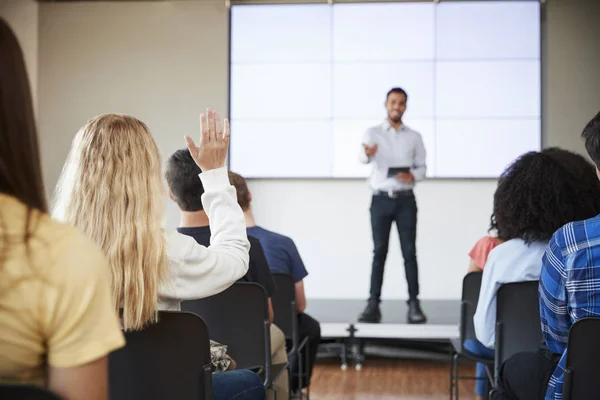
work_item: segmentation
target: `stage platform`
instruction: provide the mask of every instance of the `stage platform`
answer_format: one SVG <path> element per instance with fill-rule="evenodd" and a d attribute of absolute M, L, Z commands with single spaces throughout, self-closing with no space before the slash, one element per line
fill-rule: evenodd
<path fill-rule="evenodd" d="M 428 318 L 428 323 L 419 325 L 412 325 L 407 323 L 406 318 L 408 307 L 405 301 L 397 300 L 382 301 L 381 306 L 382 322 L 378 324 L 364 324 L 356 321 L 367 303 L 363 300 L 330 300 L 310 299 L 308 303 L 306 312 L 318 320 L 321 324 L 322 338 L 340 338 L 350 336 L 351 326 L 355 329 L 354 336 L 364 338 L 415 339 L 428 340 L 447 340 L 458 337 L 458 324 L 460 313 L 460 300 L 425 300 L 421 302 L 422 308 Z"/>
<path fill-rule="evenodd" d="M 425 324 L 413 325 L 406 322 L 408 307 L 405 300 L 390 300 L 381 302 L 382 322 L 378 324 L 365 324 L 356 321 L 367 303 L 363 300 L 338 300 L 308 299 L 306 312 L 320 322 L 323 341 L 322 349 L 324 354 L 340 356 L 342 368 L 346 368 L 349 359 L 353 360 L 357 369 L 361 368 L 365 355 L 373 354 L 377 356 L 431 358 L 447 357 L 450 339 L 459 337 L 458 323 L 460 315 L 460 300 L 422 300 L 421 306 L 429 321 Z"/>

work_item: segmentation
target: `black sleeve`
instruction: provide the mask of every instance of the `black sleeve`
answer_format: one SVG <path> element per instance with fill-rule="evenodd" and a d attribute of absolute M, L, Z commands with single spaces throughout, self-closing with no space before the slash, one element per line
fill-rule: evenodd
<path fill-rule="evenodd" d="M 254 269 L 252 272 L 252 278 L 254 282 L 260 284 L 265 290 L 268 297 L 272 297 L 276 289 L 269 265 L 259 240 L 250 236 L 248 238 L 251 245 L 249 256 L 250 256 L 250 263 Z"/>

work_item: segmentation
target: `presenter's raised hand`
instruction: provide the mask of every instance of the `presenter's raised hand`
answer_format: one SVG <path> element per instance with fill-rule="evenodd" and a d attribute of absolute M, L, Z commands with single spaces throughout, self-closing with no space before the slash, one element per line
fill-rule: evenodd
<path fill-rule="evenodd" d="M 188 136 L 185 137 L 187 147 L 192 157 L 198 166 L 203 171 L 220 168 L 225 166 L 225 161 L 229 145 L 230 132 L 229 121 L 225 118 L 222 123 L 218 114 L 209 108 L 205 113 L 200 114 L 200 142 L 198 148 L 193 139 Z"/>
<path fill-rule="evenodd" d="M 372 146 L 368 146 L 367 144 L 363 144 L 363 146 L 365 153 L 369 158 L 374 156 L 376 153 L 378 148 L 377 144 L 376 144 Z"/>

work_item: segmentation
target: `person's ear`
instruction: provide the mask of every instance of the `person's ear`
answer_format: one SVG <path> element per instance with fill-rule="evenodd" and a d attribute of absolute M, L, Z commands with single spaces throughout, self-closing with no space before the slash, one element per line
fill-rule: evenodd
<path fill-rule="evenodd" d="M 252 194 L 250 190 L 248 190 L 248 203 L 251 203 L 252 199 Z"/>
<path fill-rule="evenodd" d="M 169 190 L 168 194 L 170 199 L 174 202 L 177 203 L 175 198 L 170 190 Z"/>

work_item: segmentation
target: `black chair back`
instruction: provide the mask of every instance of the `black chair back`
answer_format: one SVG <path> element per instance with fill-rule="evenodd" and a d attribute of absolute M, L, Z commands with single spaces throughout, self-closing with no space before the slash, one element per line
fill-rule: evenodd
<path fill-rule="evenodd" d="M 522 282 L 505 284 L 501 286 L 497 293 L 495 356 L 495 364 L 496 378 L 500 366 L 510 357 L 518 352 L 529 351 L 534 352 L 538 350 L 542 341 L 541 324 L 540 320 L 538 290 L 539 282 L 535 281 Z"/>
<path fill-rule="evenodd" d="M 600 343 L 598 339 L 600 336 L 600 318 L 585 318 L 576 322 L 570 329 L 568 341 L 565 375 L 563 390 L 563 400 L 575 399 L 580 400 L 593 400 L 597 399 L 600 392 L 600 379 L 598 379 L 598 361 L 600 358 Z"/>
<path fill-rule="evenodd" d="M 0 399 L 13 400 L 60 400 L 58 396 L 43 388 L 31 385 L 24 385 L 0 384 Z"/>
<path fill-rule="evenodd" d="M 473 318 L 477 308 L 482 277 L 482 272 L 470 272 L 463 279 L 461 303 L 460 324 L 459 330 L 460 334 L 460 344 L 461 348 L 465 339 L 476 339 Z"/>
<path fill-rule="evenodd" d="M 228 346 L 228 354 L 235 360 L 238 369 L 262 369 L 266 378 L 270 377 L 270 356 L 271 352 L 267 294 L 262 286 L 254 283 L 237 282 L 226 290 L 216 295 L 202 299 L 185 301 L 181 303 L 182 310 L 192 312 L 202 317 L 206 322 L 210 330 L 211 339 Z"/>
<path fill-rule="evenodd" d="M 294 340 L 294 336 L 297 331 L 296 327 L 297 321 L 297 314 L 295 292 L 295 284 L 292 277 L 289 274 L 277 273 L 272 274 L 277 289 L 271 298 L 274 314 L 274 322 L 283 332 L 286 338 L 287 339 Z"/>
<path fill-rule="evenodd" d="M 212 400 L 212 378 L 209 335 L 207 326 L 201 318 L 190 313 L 160 311 L 158 315 L 158 322 L 140 331 L 125 332 L 126 346 L 110 354 L 109 359 L 110 393 L 111 400 L 196 400 L 201 399 Z"/>

